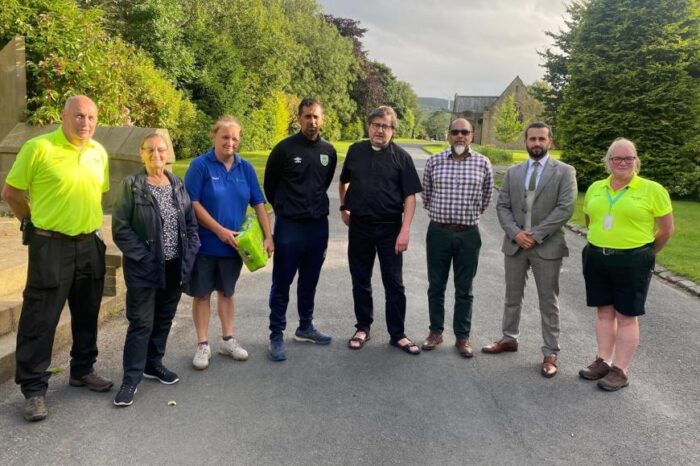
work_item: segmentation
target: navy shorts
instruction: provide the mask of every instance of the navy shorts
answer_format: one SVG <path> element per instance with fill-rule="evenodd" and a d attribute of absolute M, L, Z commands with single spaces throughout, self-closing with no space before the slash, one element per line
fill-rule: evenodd
<path fill-rule="evenodd" d="M 237 255 L 233 257 L 214 256 L 199 253 L 196 257 L 189 283 L 185 287 L 184 292 L 193 297 L 203 297 L 210 294 L 214 290 L 222 292 L 228 298 L 234 294 L 237 281 L 239 277 L 242 266 L 242 259 Z"/>
<path fill-rule="evenodd" d="M 583 273 L 585 281 L 587 305 L 595 307 L 611 305 L 621 314 L 628 316 L 639 316 L 645 314 L 645 303 L 655 264 L 655 253 L 650 245 L 616 254 L 607 255 L 599 248 L 588 244 L 582 251 Z"/>

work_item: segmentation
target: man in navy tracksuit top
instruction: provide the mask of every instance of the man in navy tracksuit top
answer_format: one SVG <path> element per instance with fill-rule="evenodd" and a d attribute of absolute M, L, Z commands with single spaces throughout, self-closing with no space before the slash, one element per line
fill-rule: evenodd
<path fill-rule="evenodd" d="M 264 188 L 267 199 L 272 204 L 275 213 L 274 238 L 276 247 L 273 262 L 272 284 L 269 299 L 270 311 L 270 340 L 269 357 L 275 361 L 284 361 L 286 357 L 283 335 L 286 325 L 286 311 L 289 300 L 289 288 L 298 270 L 299 275 L 297 285 L 299 324 L 294 339 L 323 345 L 331 343 L 331 337 L 320 332 L 313 326 L 314 299 L 321 268 L 325 258 L 329 234 L 328 220 L 329 202 L 327 191 L 332 181 L 337 163 L 336 149 L 319 135 L 323 121 L 323 111 L 319 101 L 315 99 L 303 99 L 298 109 L 300 132 L 283 140 L 274 147 L 268 159 L 264 177 Z"/>

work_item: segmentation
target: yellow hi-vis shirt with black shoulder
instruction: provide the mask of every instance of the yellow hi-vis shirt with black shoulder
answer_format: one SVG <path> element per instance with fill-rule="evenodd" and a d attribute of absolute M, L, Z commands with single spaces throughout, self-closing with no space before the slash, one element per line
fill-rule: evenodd
<path fill-rule="evenodd" d="M 37 228 L 59 232 L 71 236 L 95 231 L 103 225 L 103 214 L 101 205 L 102 193 L 109 190 L 108 155 L 103 146 L 92 139 L 80 150 L 68 142 L 60 126 L 56 131 L 33 138 L 23 145 L 6 179 L 7 184 L 17 189 L 29 192 L 32 224 Z"/>
<path fill-rule="evenodd" d="M 587 238 L 590 243 L 599 247 L 619 249 L 630 249 L 643 246 L 654 241 L 655 229 L 655 218 L 664 216 L 672 212 L 672 206 L 669 194 L 663 186 L 656 182 L 635 175 L 627 186 L 617 191 L 613 191 L 610 182 L 612 177 L 597 181 L 590 185 L 585 195 L 583 210 L 589 217 L 588 233 Z"/>

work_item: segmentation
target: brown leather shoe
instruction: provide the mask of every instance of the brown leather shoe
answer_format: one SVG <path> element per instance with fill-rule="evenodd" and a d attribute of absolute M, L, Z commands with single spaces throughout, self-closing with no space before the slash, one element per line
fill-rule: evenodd
<path fill-rule="evenodd" d="M 622 370 L 616 366 L 613 365 L 610 369 L 608 373 L 605 377 L 598 381 L 597 386 L 601 389 L 607 391 L 615 391 L 625 387 L 629 385 L 628 378 Z"/>
<path fill-rule="evenodd" d="M 88 374 L 79 378 L 69 377 L 69 385 L 76 387 L 86 387 L 92 391 L 101 392 L 109 391 L 113 386 L 113 382 L 98 375 L 94 371 Z"/>
<path fill-rule="evenodd" d="M 541 368 L 541 372 L 544 377 L 549 378 L 553 377 L 557 374 L 558 368 L 557 355 L 549 355 L 545 356 Z"/>
<path fill-rule="evenodd" d="M 423 350 L 428 351 L 434 350 L 437 346 L 443 342 L 443 335 L 432 331 L 430 331 L 429 334 L 423 344 L 422 347 Z"/>
<path fill-rule="evenodd" d="M 596 380 L 600 379 L 604 377 L 608 374 L 610 370 L 610 366 L 601 358 L 597 357 L 595 361 L 585 368 L 579 371 L 579 376 L 584 379 L 589 380 Z"/>
<path fill-rule="evenodd" d="M 482 352 L 492 354 L 496 354 L 504 352 L 514 352 L 518 350 L 518 344 L 517 340 L 509 340 L 501 339 L 493 343 L 482 348 Z"/>
<path fill-rule="evenodd" d="M 469 341 L 469 339 L 465 338 L 460 338 L 456 340 L 455 346 L 457 350 L 461 356 L 466 358 L 470 358 L 474 356 L 474 351 Z"/>

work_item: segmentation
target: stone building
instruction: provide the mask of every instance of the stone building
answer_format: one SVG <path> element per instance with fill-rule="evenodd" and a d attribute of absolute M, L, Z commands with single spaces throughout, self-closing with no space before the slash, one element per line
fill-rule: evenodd
<path fill-rule="evenodd" d="M 495 116 L 498 108 L 509 96 L 513 95 L 515 99 L 515 104 L 520 114 L 521 121 L 536 121 L 543 111 L 543 105 L 529 93 L 527 87 L 517 75 L 513 80 L 499 96 L 467 96 L 455 95 L 452 112 L 453 117 L 464 116 L 474 123 L 475 134 L 474 143 L 482 145 L 492 145 L 516 149 L 523 149 L 524 145 L 521 138 L 511 143 L 505 145 L 496 140 L 495 129 Z"/>

